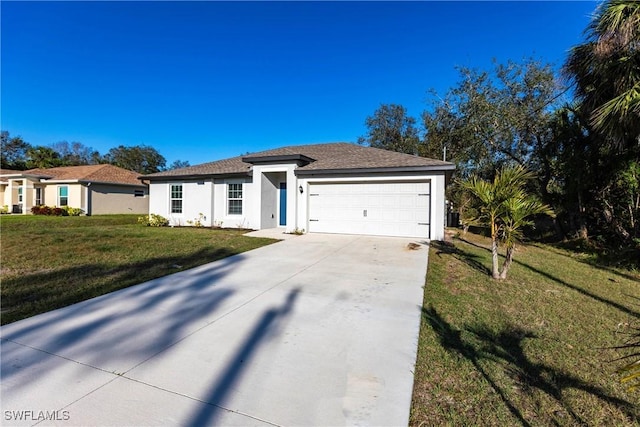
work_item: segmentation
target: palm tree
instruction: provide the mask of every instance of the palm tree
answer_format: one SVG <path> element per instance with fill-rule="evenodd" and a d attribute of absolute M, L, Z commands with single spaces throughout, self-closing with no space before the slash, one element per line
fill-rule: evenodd
<path fill-rule="evenodd" d="M 631 148 L 640 144 L 640 5 L 637 0 L 608 0 L 600 5 L 586 31 L 587 41 L 583 44 L 573 48 L 565 65 L 565 74 L 576 83 L 576 94 L 582 102 L 583 107 L 590 116 L 591 124 L 596 130 L 611 138 L 618 148 Z"/>
<path fill-rule="evenodd" d="M 517 242 L 522 236 L 522 227 L 531 224 L 531 217 L 538 214 L 545 214 L 552 215 L 551 208 L 542 203 L 526 192 L 525 186 L 528 181 L 534 178 L 533 174 L 521 166 L 506 166 L 496 173 L 492 183 L 474 177 L 461 182 L 462 187 L 475 197 L 478 203 L 478 216 L 472 221 L 479 225 L 489 226 L 491 235 L 492 269 L 492 278 L 497 279 L 505 279 L 513 260 Z M 506 249 L 506 258 L 501 269 L 499 265 L 499 247 L 502 242 Z"/>

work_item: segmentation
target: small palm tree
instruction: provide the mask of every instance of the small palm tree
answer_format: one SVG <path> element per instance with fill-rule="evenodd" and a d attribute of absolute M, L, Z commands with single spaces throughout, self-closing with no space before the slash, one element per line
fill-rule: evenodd
<path fill-rule="evenodd" d="M 531 217 L 538 214 L 553 214 L 550 207 L 542 203 L 526 192 L 524 187 L 528 181 L 534 178 L 533 174 L 521 166 L 511 167 L 502 168 L 496 174 L 492 183 L 474 177 L 461 183 L 462 187 L 475 197 L 478 203 L 478 216 L 472 221 L 479 225 L 488 226 L 491 232 L 492 270 L 492 278 L 497 279 L 505 279 L 513 260 L 517 242 L 522 238 L 522 227 L 532 224 Z M 499 265 L 499 246 L 502 242 L 506 249 L 506 258 L 501 269 Z"/>

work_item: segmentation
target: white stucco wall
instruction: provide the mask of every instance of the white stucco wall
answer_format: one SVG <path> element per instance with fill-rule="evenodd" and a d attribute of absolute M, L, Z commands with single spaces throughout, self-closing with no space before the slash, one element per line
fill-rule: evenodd
<path fill-rule="evenodd" d="M 261 203 L 261 209 L 260 228 L 274 228 L 278 226 L 279 222 L 279 183 L 287 179 L 284 173 L 275 172 L 277 173 L 272 173 L 262 174 L 261 183 L 261 191 L 260 195 Z"/>
<path fill-rule="evenodd" d="M 260 220 L 259 201 L 259 195 L 251 178 L 245 177 L 239 178 L 227 178 L 215 179 L 213 191 L 213 219 L 216 225 L 220 225 L 226 228 L 237 228 L 258 229 Z M 229 215 L 227 203 L 227 183 L 235 184 L 239 183 L 243 185 L 243 213 L 240 215 Z"/>
<path fill-rule="evenodd" d="M 268 200 L 258 200 L 253 205 L 260 215 L 263 210 L 273 209 L 265 213 L 269 218 L 257 217 L 260 221 L 255 228 L 270 228 L 278 226 L 279 195 L 279 182 L 287 182 L 287 223 L 284 231 L 290 232 L 296 229 L 297 193 L 297 178 L 295 175 L 296 164 L 270 164 L 268 165 L 253 165 L 255 195 L 263 195 L 271 198 Z M 256 178 L 262 176 L 266 174 L 274 178 L 277 182 L 266 181 Z M 275 217 L 273 221 L 270 218 L 272 212 Z M 266 190 L 263 186 L 267 186 Z"/>
<path fill-rule="evenodd" d="M 195 222 L 202 215 L 201 223 L 205 226 L 213 226 L 213 200 L 212 196 L 213 192 L 213 183 L 211 179 L 203 180 L 182 180 L 159 182 L 152 182 L 149 186 L 149 213 L 158 214 L 168 219 L 171 225 L 178 226 L 185 226 L 189 225 L 187 221 Z M 182 213 L 170 213 L 170 190 L 172 184 L 181 184 L 183 193 Z"/>
<path fill-rule="evenodd" d="M 187 221 L 196 219 L 201 212 L 206 218 L 202 224 L 207 226 L 218 225 L 227 228 L 236 228 L 259 229 L 277 226 L 278 196 L 278 182 L 286 176 L 287 188 L 287 224 L 284 231 L 309 230 L 308 207 L 309 187 L 310 183 L 332 182 L 425 180 L 431 182 L 430 213 L 431 239 L 440 240 L 444 238 L 445 207 L 445 172 L 425 174 L 408 173 L 391 175 L 375 174 L 354 176 L 349 174 L 329 176 L 296 177 L 294 164 L 278 165 L 254 165 L 253 170 L 254 177 L 218 178 L 214 180 L 198 181 L 193 180 L 156 182 L 150 183 L 150 199 L 149 212 L 159 214 L 169 219 L 172 225 L 181 226 L 189 225 Z M 228 183 L 243 183 L 243 215 L 228 215 L 227 188 Z M 170 187 L 172 183 L 183 185 L 183 214 L 170 214 Z M 303 193 L 299 193 L 299 186 L 303 187 Z"/>
<path fill-rule="evenodd" d="M 430 214 L 431 240 L 442 240 L 444 237 L 444 224 L 445 218 L 444 214 L 445 202 L 445 176 L 444 172 L 429 174 L 373 175 L 365 176 L 361 175 L 355 176 L 351 175 L 302 177 L 298 178 L 298 185 L 302 185 L 304 190 L 303 197 L 299 198 L 296 223 L 298 229 L 309 230 L 308 215 L 308 208 L 309 186 L 311 183 L 332 182 L 356 182 L 369 181 L 373 182 L 388 181 L 417 180 L 431 181 Z"/>

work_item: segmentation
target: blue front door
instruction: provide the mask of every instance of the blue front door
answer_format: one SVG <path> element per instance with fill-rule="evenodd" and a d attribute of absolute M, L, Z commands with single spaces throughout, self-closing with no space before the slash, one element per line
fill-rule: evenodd
<path fill-rule="evenodd" d="M 279 193 L 280 197 L 279 196 L 280 201 L 279 206 L 279 225 L 285 227 L 286 223 L 287 197 L 286 196 L 287 191 L 286 188 L 286 183 L 280 183 Z"/>

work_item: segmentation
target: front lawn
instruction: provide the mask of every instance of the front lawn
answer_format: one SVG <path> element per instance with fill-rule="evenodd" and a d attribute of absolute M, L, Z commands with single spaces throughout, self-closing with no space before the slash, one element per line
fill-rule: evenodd
<path fill-rule="evenodd" d="M 587 258 L 550 246 L 530 245 L 519 248 L 508 279 L 501 282 L 492 280 L 488 274 L 491 264 L 488 239 L 468 233 L 464 240 L 454 239 L 452 245 L 433 241 L 430 249 L 411 415 L 411 426 L 453 425 L 519 425 L 532 426 L 605 425 L 609 426 L 638 425 L 640 393 L 629 393 L 619 382 L 614 369 L 621 364 L 610 360 L 621 354 L 605 348 L 622 343 L 625 338 L 615 330 L 625 330 L 628 324 L 637 324 L 640 316 L 640 275 L 635 272 L 593 266 Z"/>
<path fill-rule="evenodd" d="M 9 216 L 1 216 L 1 323 L 5 324 L 159 277 L 213 261 L 272 243 L 273 239 L 262 239 L 243 236 L 243 230 L 220 230 L 205 228 L 157 228 L 138 225 L 133 214 L 83 217 Z"/>

